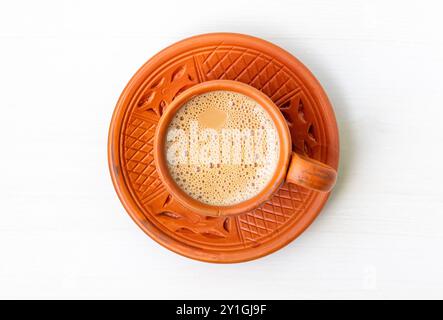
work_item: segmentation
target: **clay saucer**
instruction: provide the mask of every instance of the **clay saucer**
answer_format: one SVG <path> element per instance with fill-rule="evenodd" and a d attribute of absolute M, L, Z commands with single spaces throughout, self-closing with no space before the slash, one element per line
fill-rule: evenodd
<path fill-rule="evenodd" d="M 253 86 L 266 94 L 278 105 L 289 125 L 294 150 L 338 169 L 339 145 L 337 125 L 331 105 L 320 84 L 305 66 L 288 52 L 264 40 L 246 35 L 226 33 L 215 33 L 192 37 L 172 45 L 157 54 L 141 67 L 129 82 L 121 95 L 113 115 L 109 132 L 108 153 L 110 170 L 114 186 L 122 203 L 131 217 L 146 234 L 165 247 L 187 257 L 207 262 L 228 263 L 240 262 L 255 259 L 275 251 L 292 241 L 312 223 L 328 199 L 329 193 L 319 193 L 290 184 L 283 184 L 270 200 L 256 210 L 232 217 L 205 217 L 185 209 L 167 192 L 157 174 L 153 154 L 153 143 L 156 126 L 163 112 L 170 102 L 182 92 L 195 84 L 209 80 L 224 79 L 240 81 Z"/>

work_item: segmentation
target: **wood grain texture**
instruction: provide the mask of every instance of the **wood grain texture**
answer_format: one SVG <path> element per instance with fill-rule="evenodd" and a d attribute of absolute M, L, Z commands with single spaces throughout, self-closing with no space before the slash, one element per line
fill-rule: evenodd
<path fill-rule="evenodd" d="M 443 29 L 441 1 L 397 1 L 279 1 L 272 5 L 262 0 L 251 10 L 247 1 L 226 1 L 224 7 L 206 6 L 204 1 L 135 2 L 91 1 L 63 2 L 56 1 L 5 3 L 0 4 L 0 79 L 3 146 L 0 161 L 3 170 L 0 185 L 0 298 L 336 298 L 443 298 L 443 192 L 441 187 L 443 155 L 442 104 L 443 42 L 439 31 Z M 334 106 L 340 130 L 341 148 L 339 180 L 330 200 L 314 224 L 293 244 L 266 258 L 245 264 L 215 266 L 187 260 L 167 251 L 144 236 L 128 218 L 116 197 L 108 174 L 106 148 L 108 124 L 117 98 L 130 77 L 145 60 L 169 44 L 194 34 L 216 31 L 249 33 L 273 42 L 297 56 L 320 80 Z"/>

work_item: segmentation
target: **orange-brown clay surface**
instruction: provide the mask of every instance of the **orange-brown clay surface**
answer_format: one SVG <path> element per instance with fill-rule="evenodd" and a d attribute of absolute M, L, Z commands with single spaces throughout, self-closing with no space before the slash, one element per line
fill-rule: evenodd
<path fill-rule="evenodd" d="M 168 193 L 156 170 L 153 153 L 155 132 L 158 121 L 168 106 L 180 93 L 198 83 L 218 79 L 234 80 L 249 84 L 266 94 L 280 109 L 287 121 L 292 139 L 293 150 L 337 169 L 339 144 L 337 127 L 331 105 L 320 85 L 309 71 L 292 55 L 270 43 L 257 38 L 238 34 L 217 33 L 198 36 L 181 41 L 163 50 L 147 62 L 128 83 L 117 104 L 110 127 L 108 148 L 110 169 L 113 182 L 120 199 L 133 220 L 152 238 L 169 249 L 185 256 L 203 261 L 225 263 L 247 261 L 270 253 L 284 246 L 303 232 L 316 217 L 327 200 L 329 193 L 316 192 L 306 188 L 286 183 L 267 201 L 257 209 L 236 216 L 206 217 L 185 208 Z M 328 175 L 327 171 L 319 175 Z M 298 179 L 294 172 L 293 179 Z"/>
<path fill-rule="evenodd" d="M 181 93 L 164 111 L 157 125 L 154 141 L 154 156 L 156 171 L 170 195 L 184 206 L 194 212 L 206 216 L 232 216 L 254 210 L 270 198 L 278 190 L 287 177 L 289 182 L 314 190 L 323 192 L 331 189 L 335 183 L 336 171 L 327 165 L 311 159 L 303 155 L 299 155 L 292 151 L 291 138 L 288 122 L 274 102 L 262 92 L 251 86 L 238 81 L 226 80 L 211 80 L 195 85 Z M 179 187 L 169 173 L 167 165 L 165 150 L 167 130 L 172 119 L 180 108 L 193 97 L 213 91 L 221 90 L 239 93 L 250 98 L 258 103 L 269 115 L 275 126 L 279 142 L 279 156 L 273 176 L 260 192 L 253 197 L 240 203 L 229 205 L 217 206 L 203 203 L 191 197 Z"/>

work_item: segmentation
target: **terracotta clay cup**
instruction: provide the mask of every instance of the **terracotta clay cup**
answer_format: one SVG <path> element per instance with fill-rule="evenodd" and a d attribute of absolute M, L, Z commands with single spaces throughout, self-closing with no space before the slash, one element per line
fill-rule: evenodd
<path fill-rule="evenodd" d="M 178 200 L 183 206 L 198 214 L 210 216 L 229 216 L 244 213 L 257 208 L 271 197 L 285 181 L 291 183 L 320 192 L 329 192 L 336 182 L 337 173 L 335 169 L 318 161 L 306 157 L 293 151 L 292 146 L 290 132 L 286 121 L 280 110 L 268 96 L 251 86 L 237 81 L 227 80 L 213 80 L 194 85 L 180 94 L 168 107 L 159 122 L 156 131 L 154 143 L 154 156 L 158 173 L 165 186 L 172 196 Z M 176 113 L 187 101 L 196 96 L 208 92 L 222 90 L 240 93 L 256 101 L 269 115 L 275 124 L 280 142 L 280 152 L 276 170 L 267 185 L 255 196 L 239 204 L 224 206 L 215 206 L 203 203 L 193 198 L 183 191 L 175 182 L 171 176 L 168 169 L 165 149 L 167 128 Z"/>

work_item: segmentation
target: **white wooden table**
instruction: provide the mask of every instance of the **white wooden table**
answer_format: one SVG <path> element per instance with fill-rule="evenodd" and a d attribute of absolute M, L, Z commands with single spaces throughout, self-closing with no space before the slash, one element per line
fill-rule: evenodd
<path fill-rule="evenodd" d="M 0 104 L 1 108 L 0 249 L 0 298 L 399 298 L 443 298 L 443 114 L 443 25 L 441 1 L 257 1 L 252 8 L 249 1 L 224 0 L 221 7 L 207 1 L 54 1 L 10 1 L 0 3 Z M 331 199 L 320 216 L 306 232 L 290 245 L 270 256 L 248 263 L 233 265 L 213 265 L 189 260 L 166 250 L 147 237 L 129 218 L 116 196 L 108 173 L 106 147 L 109 121 L 118 97 L 129 78 L 148 58 L 167 45 L 191 35 L 217 31 L 248 33 L 269 40 L 289 50 L 306 64 L 323 84 L 335 108 L 341 134 L 341 160 L 339 181 Z"/>

